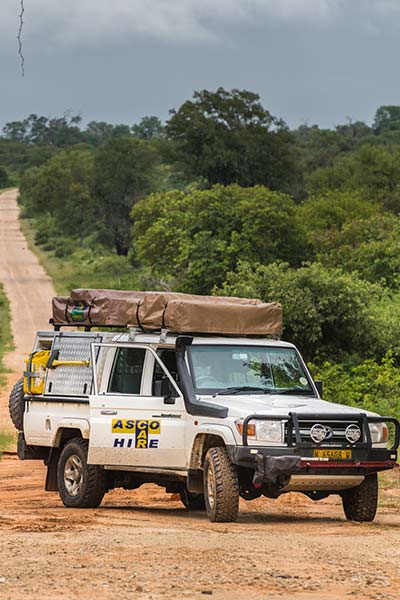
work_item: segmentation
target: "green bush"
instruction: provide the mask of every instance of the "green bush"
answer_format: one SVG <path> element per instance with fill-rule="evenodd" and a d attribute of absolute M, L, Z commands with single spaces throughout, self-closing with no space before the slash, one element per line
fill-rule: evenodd
<path fill-rule="evenodd" d="M 314 378 L 323 380 L 324 400 L 359 407 L 386 416 L 394 416 L 400 419 L 400 370 L 392 354 L 388 352 L 381 361 L 371 359 L 355 365 L 337 364 L 326 361 L 319 365 L 311 364 L 309 366 Z"/>
<path fill-rule="evenodd" d="M 269 263 L 280 258 L 298 267 L 308 253 L 303 231 L 296 219 L 296 207 L 292 199 L 284 194 L 271 191 L 264 187 L 243 188 L 237 185 L 224 186 L 217 185 L 208 190 L 193 190 L 188 193 L 176 190 L 162 194 L 154 194 L 141 201 L 132 209 L 134 253 L 145 265 L 151 268 L 155 276 L 168 281 L 171 286 L 182 291 L 208 293 L 216 285 L 222 285 L 227 272 L 234 270 L 239 260 Z"/>
<path fill-rule="evenodd" d="M 376 215 L 366 219 L 348 221 L 340 231 L 333 229 L 315 235 L 313 241 L 317 254 L 317 258 L 327 266 L 339 266 L 344 270 L 351 272 L 357 272 L 359 276 L 371 282 L 380 282 L 389 287 L 395 289 L 400 288 L 400 218 L 389 213 L 384 215 Z"/>
<path fill-rule="evenodd" d="M 8 170 L 4 167 L 0 165 L 0 190 L 3 188 L 9 187 L 11 185 L 11 181 L 9 175 Z"/>
<path fill-rule="evenodd" d="M 248 263 L 240 263 L 237 270 L 228 274 L 226 282 L 216 292 L 231 295 L 260 298 L 266 301 L 277 301 L 282 303 L 284 311 L 284 339 L 293 341 L 307 358 L 321 356 L 338 358 L 351 354 L 362 356 L 374 356 L 383 352 L 380 324 L 372 308 L 382 298 L 383 290 L 379 286 L 364 281 L 353 274 L 344 273 L 342 270 L 325 268 L 321 264 L 315 263 L 296 269 L 291 269 L 287 263 L 276 263 L 269 265 L 252 265 Z"/>
<path fill-rule="evenodd" d="M 361 219 L 366 219 L 380 213 L 382 209 L 379 203 L 375 203 L 367 200 L 357 191 L 340 191 L 336 190 L 332 191 L 329 190 L 318 195 L 311 196 L 303 203 L 298 208 L 298 219 L 302 223 L 308 234 L 308 238 L 312 243 L 322 232 L 341 231 L 345 224 L 354 220 Z"/>
<path fill-rule="evenodd" d="M 307 176 L 307 189 L 310 194 L 323 194 L 330 190 L 355 191 L 372 202 L 377 202 L 387 209 L 396 213 L 400 212 L 400 145 L 394 145 L 389 147 L 365 145 L 356 152 L 351 154 L 339 156 L 333 165 L 316 170 Z"/>

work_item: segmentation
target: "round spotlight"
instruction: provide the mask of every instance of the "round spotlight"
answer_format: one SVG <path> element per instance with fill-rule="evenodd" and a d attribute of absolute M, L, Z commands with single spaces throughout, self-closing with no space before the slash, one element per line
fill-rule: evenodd
<path fill-rule="evenodd" d="M 354 444 L 359 441 L 362 435 L 361 430 L 359 426 L 354 424 L 350 424 L 346 429 L 345 432 L 345 436 L 348 441 L 352 444 Z"/>

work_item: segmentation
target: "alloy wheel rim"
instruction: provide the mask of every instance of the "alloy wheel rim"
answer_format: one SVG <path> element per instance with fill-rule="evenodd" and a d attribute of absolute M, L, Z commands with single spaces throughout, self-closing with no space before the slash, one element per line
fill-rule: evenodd
<path fill-rule="evenodd" d="M 65 487 L 69 495 L 74 497 L 78 495 L 81 489 L 83 481 L 83 467 L 82 462 L 79 456 L 75 455 L 71 455 L 67 460 L 65 464 L 64 471 L 64 481 Z"/>
<path fill-rule="evenodd" d="M 215 496 L 215 486 L 213 472 L 211 468 L 209 468 L 207 474 L 207 490 L 208 502 L 210 506 L 210 508 L 214 508 Z"/>

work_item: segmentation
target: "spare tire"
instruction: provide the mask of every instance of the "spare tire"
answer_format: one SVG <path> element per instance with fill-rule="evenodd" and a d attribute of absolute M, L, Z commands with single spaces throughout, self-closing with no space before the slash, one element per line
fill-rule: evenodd
<path fill-rule="evenodd" d="M 10 417 L 15 427 L 19 431 L 23 431 L 23 418 L 25 410 L 25 402 L 23 386 L 23 377 L 17 381 L 17 383 L 13 387 L 9 399 L 9 411 Z"/>

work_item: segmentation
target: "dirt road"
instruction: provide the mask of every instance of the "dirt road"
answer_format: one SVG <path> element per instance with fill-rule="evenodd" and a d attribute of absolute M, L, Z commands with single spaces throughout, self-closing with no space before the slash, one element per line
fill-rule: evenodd
<path fill-rule="evenodd" d="M 39 329 L 48 328 L 48 322 L 50 314 L 50 302 L 55 293 L 52 283 L 35 256 L 29 249 L 19 226 L 17 198 L 18 190 L 10 190 L 0 195 L 0 281 L 3 285 L 11 306 L 12 328 L 15 349 L 5 357 L 5 365 L 12 372 L 7 376 L 9 387 L 20 377 L 24 358 L 31 350 L 34 334 Z M 0 431 L 11 428 L 3 390 L 2 400 L 0 406 Z"/>
<path fill-rule="evenodd" d="M 110 599 L 121 598 L 164 600 L 187 598 L 199 599 L 209 596 L 217 600 L 271 599 L 294 600 L 398 600 L 400 587 L 400 481 L 398 472 L 383 479 L 379 517 L 374 524 L 352 524 L 344 520 L 340 503 L 334 498 L 315 503 L 297 494 L 289 494 L 276 501 L 264 499 L 249 503 L 242 502 L 239 522 L 235 524 L 210 524 L 202 513 L 187 513 L 178 500 L 154 486 L 146 486 L 134 492 L 114 491 L 106 496 L 101 508 L 94 510 L 68 510 L 63 508 L 57 494 L 43 492 L 44 468 L 39 461 L 19 462 L 15 456 L 6 455 L 0 463 L 0 600 Z M 14 192 L 0 198 L 0 279 L 4 282 L 12 304 L 13 326 L 17 348 L 6 360 L 20 372 L 22 354 L 29 350 L 34 330 L 46 324 L 52 287 L 36 260 L 28 251 L 18 227 Z M 15 372 L 9 382 L 18 376 Z"/>

